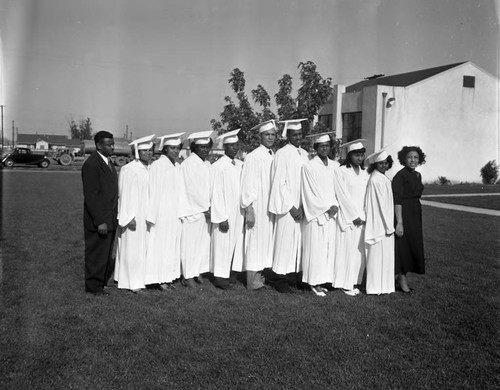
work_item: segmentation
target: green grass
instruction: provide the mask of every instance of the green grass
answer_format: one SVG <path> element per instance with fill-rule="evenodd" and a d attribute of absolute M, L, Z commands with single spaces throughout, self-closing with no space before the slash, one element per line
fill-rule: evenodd
<path fill-rule="evenodd" d="M 109 297 L 93 297 L 84 295 L 83 274 L 82 193 L 79 173 L 75 172 L 7 172 L 3 171 L 3 209 L 2 241 L 3 261 L 0 386 L 4 389 L 160 388 L 165 389 L 303 389 L 316 388 L 417 389 L 498 388 L 500 384 L 498 261 L 500 219 L 492 217 L 424 207 L 424 218 L 427 270 L 426 276 L 409 276 L 414 294 L 349 297 L 338 291 L 330 292 L 324 300 L 305 292 L 283 296 L 273 291 L 248 292 L 239 284 L 235 290 L 223 292 L 206 283 L 200 292 L 180 288 L 169 292 L 148 291 L 140 296 L 113 288 Z"/>
<path fill-rule="evenodd" d="M 426 184 L 424 190 L 424 195 L 445 194 L 457 194 L 480 193 L 500 193 L 500 185 L 498 184 L 487 185 L 475 183 L 463 183 L 459 184 L 451 185 L 446 185 Z"/>
<path fill-rule="evenodd" d="M 466 206 L 496 210 L 500 210 L 500 194 L 497 196 L 478 196 L 462 197 L 458 196 L 448 197 L 438 197 L 440 196 L 425 198 L 423 199 L 427 200 L 453 204 Z"/>

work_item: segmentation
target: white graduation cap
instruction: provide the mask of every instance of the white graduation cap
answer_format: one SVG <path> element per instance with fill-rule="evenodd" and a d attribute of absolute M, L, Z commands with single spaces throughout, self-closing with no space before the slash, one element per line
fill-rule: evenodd
<path fill-rule="evenodd" d="M 356 139 L 358 140 L 354 140 L 341 145 L 342 148 L 347 148 L 347 153 L 348 153 L 354 150 L 358 150 L 365 149 L 364 145 L 362 144 L 367 140 L 365 139 Z"/>
<path fill-rule="evenodd" d="M 211 131 L 205 131 L 193 133 L 188 136 L 188 140 L 194 141 L 196 145 L 197 144 L 202 145 L 207 144 L 210 142 L 213 131 L 209 130 Z"/>
<path fill-rule="evenodd" d="M 155 134 L 137 139 L 131 142 L 129 145 L 134 147 L 135 155 L 135 159 L 139 159 L 139 150 L 147 150 L 151 149 L 154 145 L 153 141 L 155 138 Z"/>
<path fill-rule="evenodd" d="M 389 155 L 387 151 L 388 146 L 386 146 L 365 158 L 365 163 L 367 166 L 372 164 L 386 160 Z"/>
<path fill-rule="evenodd" d="M 186 132 L 183 132 L 179 133 L 165 135 L 157 138 L 160 140 L 159 149 L 160 150 L 162 150 L 165 145 L 176 146 L 176 145 L 180 145 L 182 142 L 182 137 L 185 133 Z"/>
<path fill-rule="evenodd" d="M 230 131 L 221 135 L 217 138 L 217 141 L 222 141 L 223 144 L 229 144 L 238 142 L 239 139 L 237 135 L 241 129 L 242 128 L 231 131 Z"/>
<path fill-rule="evenodd" d="M 284 128 L 282 134 L 282 138 L 287 138 L 287 130 L 301 130 L 302 126 L 301 122 L 304 121 L 308 121 L 306 120 L 308 119 L 305 118 L 301 119 L 297 119 L 281 121 L 278 123 L 285 123 Z"/>
<path fill-rule="evenodd" d="M 331 140 L 330 136 L 331 134 L 335 134 L 335 132 L 331 131 L 330 132 L 326 132 L 308 135 L 307 138 L 314 138 L 313 144 L 323 143 L 326 142 L 330 142 Z"/>
<path fill-rule="evenodd" d="M 272 119 L 261 123 L 254 127 L 250 129 L 253 130 L 258 130 L 259 132 L 260 133 L 272 130 L 275 130 L 276 132 L 276 124 L 274 119 Z"/>

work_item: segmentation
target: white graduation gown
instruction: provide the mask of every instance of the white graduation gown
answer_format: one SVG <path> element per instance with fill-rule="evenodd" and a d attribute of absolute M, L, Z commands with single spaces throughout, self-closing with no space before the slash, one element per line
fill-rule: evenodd
<path fill-rule="evenodd" d="M 270 189 L 271 185 L 271 165 L 274 157 L 271 151 L 262 145 L 261 145 L 246 156 L 242 172 L 241 199 L 241 207 L 245 209 L 252 204 L 255 216 L 255 225 L 249 230 L 245 225 L 245 235 L 243 269 L 246 271 L 259 271 L 272 266 L 273 242 L 274 216 L 268 210 Z"/>
<path fill-rule="evenodd" d="M 370 176 L 368 183 L 365 201 L 366 224 L 365 231 L 365 240 L 367 252 L 366 265 L 367 276 L 366 285 L 366 290 L 367 294 L 380 294 L 391 293 L 395 291 L 394 259 L 394 208 L 391 181 L 383 174 L 376 170 Z"/>
<path fill-rule="evenodd" d="M 168 283 L 180 277 L 180 240 L 182 224 L 178 216 L 180 169 L 178 162 L 174 164 L 163 154 L 159 159 L 152 163 L 150 170 L 150 198 L 146 218 L 150 222 L 154 224 L 149 231 L 145 278 L 146 284 L 161 283 Z"/>
<path fill-rule="evenodd" d="M 241 175 L 243 162 L 237 159 L 231 160 L 228 156 L 224 155 L 217 160 L 211 167 L 211 217 L 212 227 L 211 250 L 211 265 L 210 270 L 216 277 L 229 278 L 231 269 L 235 271 L 241 272 L 243 264 L 243 240 L 244 218 L 243 211 L 240 206 L 241 188 Z M 219 230 L 219 223 L 228 221 L 229 225 L 229 229 L 226 233 Z"/>
<path fill-rule="evenodd" d="M 336 222 L 334 218 L 330 218 L 327 212 L 333 205 L 338 206 L 335 191 L 335 185 L 336 165 L 329 159 L 327 167 L 317 155 L 302 168 L 302 178 L 301 193 L 306 222 L 303 235 L 303 255 L 302 259 L 303 281 L 313 286 L 333 282 Z"/>
<path fill-rule="evenodd" d="M 304 149 L 288 144 L 276 152 L 272 167 L 272 181 L 269 205 L 269 211 L 275 215 L 275 234 L 272 270 L 278 274 L 284 274 L 301 271 L 301 261 L 303 221 L 295 221 L 289 212 L 292 207 L 300 208 L 301 204 L 300 187 L 302 166 L 309 161 L 307 152 Z"/>
<path fill-rule="evenodd" d="M 115 279 L 118 283 L 118 288 L 128 289 L 133 290 L 145 287 L 145 270 L 148 232 L 147 234 L 146 216 L 146 212 L 149 199 L 149 166 L 146 166 L 138 160 L 134 160 L 121 168 L 119 175 L 119 199 L 118 222 L 119 226 L 117 252 L 115 271 Z M 135 218 L 136 226 L 135 231 L 124 227 L 130 223 Z"/>
<path fill-rule="evenodd" d="M 364 237 L 364 225 L 356 227 L 352 221 L 358 218 L 365 221 L 364 204 L 367 184 L 369 176 L 366 170 L 359 169 L 359 174 L 352 168 L 341 166 L 338 170 L 338 177 L 337 196 L 340 206 L 337 230 L 334 281 L 334 287 L 350 290 L 356 285 L 362 283 L 363 274 L 366 266 L 366 261 Z"/>
<path fill-rule="evenodd" d="M 210 163 L 201 159 L 198 155 L 193 153 L 181 164 L 180 168 L 181 178 L 179 206 L 178 215 L 182 222 L 181 245 L 181 261 L 182 275 L 187 279 L 199 276 L 202 273 L 208 272 L 210 267 L 210 224 L 206 220 L 204 212 L 209 210 L 210 206 Z"/>

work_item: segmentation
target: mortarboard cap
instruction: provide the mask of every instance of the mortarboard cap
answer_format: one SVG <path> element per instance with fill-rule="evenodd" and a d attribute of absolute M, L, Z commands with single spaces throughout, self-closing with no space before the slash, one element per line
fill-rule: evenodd
<path fill-rule="evenodd" d="M 196 145 L 197 144 L 203 145 L 209 143 L 211 139 L 211 135 L 213 134 L 213 131 L 209 130 L 211 131 L 205 131 L 193 133 L 188 136 L 188 140 L 194 141 Z"/>
<path fill-rule="evenodd" d="M 276 124 L 274 119 L 272 119 L 261 123 L 254 127 L 250 129 L 253 130 L 258 130 L 260 134 L 261 133 L 266 131 L 275 130 L 276 132 Z"/>
<path fill-rule="evenodd" d="M 185 133 L 186 132 L 183 132 L 179 133 L 165 135 L 157 138 L 160 140 L 159 149 L 160 150 L 162 150 L 165 145 L 168 145 L 173 146 L 178 145 L 182 143 L 182 137 Z"/>
<path fill-rule="evenodd" d="M 335 132 L 331 131 L 330 132 L 326 132 L 322 133 L 308 135 L 307 138 L 314 138 L 313 144 L 328 142 L 332 141 L 331 140 L 330 136 L 331 134 L 335 134 Z"/>
<path fill-rule="evenodd" d="M 367 166 L 372 164 L 386 160 L 389 155 L 387 151 L 388 146 L 387 146 L 377 151 L 365 158 L 365 163 Z"/>
<path fill-rule="evenodd" d="M 222 141 L 223 144 L 227 144 L 234 143 L 238 142 L 239 139 L 237 135 L 241 129 L 242 128 L 231 131 L 230 131 L 221 135 L 217 138 L 217 141 Z"/>
<path fill-rule="evenodd" d="M 365 149 L 365 148 L 362 142 L 364 142 L 367 140 L 365 139 L 356 139 L 358 140 L 354 140 L 341 145 L 342 148 L 346 147 L 347 153 L 348 153 L 354 150 L 358 150 Z"/>
<path fill-rule="evenodd" d="M 138 151 L 141 150 L 147 150 L 151 149 L 154 145 L 153 141 L 155 138 L 155 134 L 137 139 L 131 142 L 129 145 L 134 147 L 135 159 L 139 159 L 139 155 Z"/>
<path fill-rule="evenodd" d="M 307 121 L 306 117 L 303 119 L 297 119 L 281 121 L 278 123 L 285 123 L 284 128 L 282 134 L 282 138 L 286 138 L 287 136 L 287 130 L 301 130 L 302 126 L 301 122 L 303 121 Z"/>

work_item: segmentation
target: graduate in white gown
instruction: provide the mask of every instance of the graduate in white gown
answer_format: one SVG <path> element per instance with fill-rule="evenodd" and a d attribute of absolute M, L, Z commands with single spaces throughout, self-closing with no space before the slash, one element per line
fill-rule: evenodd
<path fill-rule="evenodd" d="M 181 165 L 180 198 L 178 215 L 182 222 L 181 245 L 181 270 L 187 287 L 196 288 L 196 282 L 202 284 L 201 274 L 209 272 L 210 264 L 210 163 L 206 160 L 214 143 L 211 138 L 213 131 L 206 131 L 191 134 L 188 139 L 192 141 L 190 145 L 191 153 Z"/>
<path fill-rule="evenodd" d="M 394 218 L 394 209 L 392 188 L 390 179 L 385 175 L 386 171 L 392 167 L 393 160 L 384 149 L 367 157 L 366 161 L 369 166 L 367 170 L 370 174 L 365 201 L 366 224 L 365 229 L 365 240 L 367 253 L 366 264 L 366 294 L 387 294 L 395 291 L 395 275 Z"/>
<path fill-rule="evenodd" d="M 239 128 L 221 135 L 217 140 L 222 142 L 225 154 L 216 161 L 211 167 L 211 218 L 212 226 L 211 249 L 211 265 L 210 270 L 214 276 L 214 285 L 222 290 L 230 288 L 230 277 L 231 271 L 242 272 L 243 260 L 244 214 L 240 205 L 241 189 L 241 175 L 243 164 L 241 160 L 235 158 L 239 150 L 238 137 Z"/>
<path fill-rule="evenodd" d="M 356 286 L 362 284 L 366 263 L 364 236 L 364 226 L 365 222 L 364 203 L 367 184 L 369 176 L 364 168 L 365 148 L 363 144 L 364 139 L 352 141 L 343 145 L 347 153 L 346 158 L 338 170 L 339 177 L 337 196 L 340 208 L 337 220 L 338 224 L 337 229 L 334 280 L 334 287 L 342 289 L 347 295 L 356 296 L 361 292 Z"/>
<path fill-rule="evenodd" d="M 150 196 L 146 218 L 149 229 L 148 246 L 146 262 L 145 284 L 160 284 L 163 290 L 173 288 L 172 282 L 180 277 L 180 239 L 182 226 L 178 214 L 180 171 L 180 166 L 177 160 L 181 148 L 183 132 L 159 137 L 160 141 L 159 149 L 163 154 L 151 164 L 150 173 Z"/>
<path fill-rule="evenodd" d="M 241 206 L 245 211 L 245 235 L 243 268 L 247 275 L 247 289 L 254 290 L 263 288 L 265 280 L 262 271 L 272 266 L 274 223 L 274 215 L 268 211 L 271 182 L 271 167 L 274 156 L 272 149 L 276 139 L 276 127 L 274 119 L 260 124 L 252 129 L 259 131 L 261 145 L 246 156 L 242 172 L 241 191 Z"/>
<path fill-rule="evenodd" d="M 335 188 L 336 165 L 328 157 L 332 142 L 329 135 L 334 133 L 330 132 L 315 135 L 314 147 L 318 155 L 303 166 L 301 193 L 306 222 L 303 235 L 303 256 L 302 261 L 303 281 L 311 286 L 311 290 L 318 296 L 325 296 L 327 291 L 321 284 L 333 282 L 335 247 L 336 223 L 335 218 L 338 211 L 338 203 Z"/>
<path fill-rule="evenodd" d="M 119 176 L 119 198 L 118 221 L 119 226 L 115 278 L 120 289 L 127 289 L 136 292 L 144 288 L 146 284 L 145 277 L 146 254 L 147 248 L 147 234 L 146 214 L 149 197 L 149 164 L 152 158 L 154 145 L 153 143 L 154 135 L 135 140 L 130 145 L 134 147 L 135 159 L 121 168 Z"/>
<path fill-rule="evenodd" d="M 269 205 L 269 211 L 275 215 L 275 234 L 272 271 L 272 281 L 277 291 L 284 293 L 294 293 L 288 283 L 287 274 L 301 272 L 302 245 L 303 211 L 300 193 L 302 166 L 309 161 L 308 154 L 301 146 L 303 139 L 302 122 L 308 119 L 299 119 L 279 122 L 285 123 L 282 136 L 283 140 L 288 138 L 288 143 L 276 152 L 272 168 L 272 181 Z"/>

